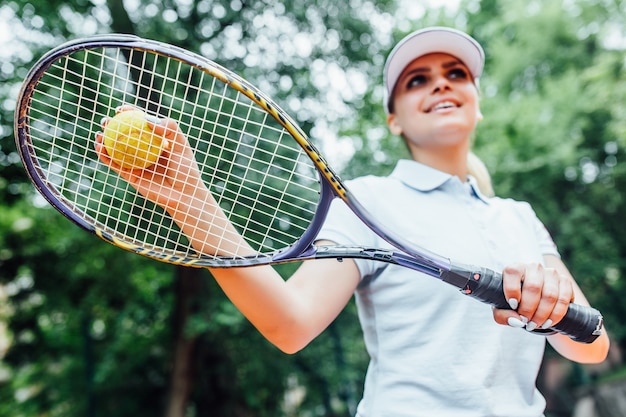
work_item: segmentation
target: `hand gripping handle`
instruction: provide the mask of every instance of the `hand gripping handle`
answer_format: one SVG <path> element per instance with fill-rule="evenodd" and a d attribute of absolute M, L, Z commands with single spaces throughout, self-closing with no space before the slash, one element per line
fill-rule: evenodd
<path fill-rule="evenodd" d="M 504 295 L 502 275 L 490 269 L 458 264 L 452 264 L 451 269 L 442 273 L 442 280 L 457 287 L 465 294 L 501 309 L 511 309 Z M 537 329 L 532 332 L 539 333 L 551 333 L 555 331 L 568 336 L 575 341 L 586 343 L 592 343 L 602 332 L 603 318 L 600 312 L 594 308 L 571 303 L 564 318 L 549 329 Z"/>

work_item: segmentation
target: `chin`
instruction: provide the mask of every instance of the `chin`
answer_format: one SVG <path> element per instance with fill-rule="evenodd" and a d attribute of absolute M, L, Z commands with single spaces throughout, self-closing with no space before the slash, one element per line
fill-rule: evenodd
<path fill-rule="evenodd" d="M 452 123 L 448 122 L 440 126 L 436 126 L 433 130 L 434 135 L 433 136 L 437 138 L 438 141 L 442 141 L 454 143 L 459 141 L 463 141 L 469 139 L 474 131 L 475 124 L 469 124 L 466 122 Z"/>

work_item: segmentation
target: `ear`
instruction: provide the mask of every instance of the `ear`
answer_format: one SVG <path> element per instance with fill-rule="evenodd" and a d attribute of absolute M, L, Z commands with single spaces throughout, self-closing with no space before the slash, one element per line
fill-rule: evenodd
<path fill-rule="evenodd" d="M 481 111 L 479 106 L 477 106 L 476 114 L 477 120 L 478 121 L 479 121 L 483 120 L 484 117 Z"/>
<path fill-rule="evenodd" d="M 403 131 L 402 132 L 402 128 L 398 123 L 395 114 L 392 113 L 387 116 L 387 123 L 390 130 L 392 134 L 399 136 L 401 136 Z"/>

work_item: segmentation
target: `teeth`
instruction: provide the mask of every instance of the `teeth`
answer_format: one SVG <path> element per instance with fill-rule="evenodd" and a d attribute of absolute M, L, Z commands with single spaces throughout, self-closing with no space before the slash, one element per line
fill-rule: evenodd
<path fill-rule="evenodd" d="M 440 103 L 433 107 L 433 110 L 436 110 L 448 108 L 455 107 L 455 104 L 449 101 L 445 101 Z"/>

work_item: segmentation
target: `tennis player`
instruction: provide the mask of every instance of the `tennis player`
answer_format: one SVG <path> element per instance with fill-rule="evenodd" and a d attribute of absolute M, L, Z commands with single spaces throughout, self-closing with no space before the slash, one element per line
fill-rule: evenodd
<path fill-rule="evenodd" d="M 484 49 L 469 35 L 451 28 L 431 27 L 409 34 L 391 51 L 384 68 L 385 107 L 389 129 L 405 141 L 413 159 L 399 161 L 392 173 L 385 177 L 366 176 L 349 182 L 350 190 L 372 214 L 416 244 L 461 262 L 502 271 L 505 296 L 512 310 L 500 310 L 460 295 L 458 289 L 409 269 L 370 260 L 317 260 L 304 262 L 290 279 L 283 280 L 270 266 L 220 269 L 211 271 L 229 298 L 268 340 L 287 353 L 296 352 L 304 347 L 331 323 L 354 295 L 370 360 L 363 394 L 357 417 L 486 417 L 542 417 L 547 403 L 535 385 L 547 341 L 566 359 L 582 363 L 599 363 L 607 356 L 610 341 L 605 331 L 593 344 L 580 344 L 561 334 L 542 336 L 530 331 L 560 322 L 570 302 L 589 304 L 559 255 L 557 247 L 529 204 L 493 196 L 484 167 L 470 152 L 472 134 L 482 117 L 477 84 L 484 68 Z M 213 227 L 226 229 L 233 253 L 244 254 L 249 250 L 227 220 L 206 188 L 184 187 L 182 181 L 202 183 L 190 147 L 174 121 L 166 119 L 154 130 L 168 135 L 172 143 L 169 162 L 180 177 L 168 177 L 167 172 L 120 172 L 99 145 L 100 157 L 147 197 L 166 208 L 200 252 L 216 252 L 207 237 Z M 385 244 L 337 199 L 321 234 L 320 243 L 381 247 Z"/>

